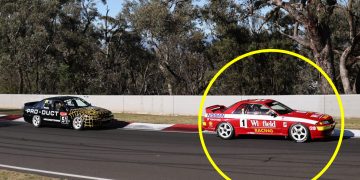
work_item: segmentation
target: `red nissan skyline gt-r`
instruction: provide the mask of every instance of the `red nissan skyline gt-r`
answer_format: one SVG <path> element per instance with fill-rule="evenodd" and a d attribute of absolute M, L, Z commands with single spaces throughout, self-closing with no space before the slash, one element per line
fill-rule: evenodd
<path fill-rule="evenodd" d="M 330 115 L 323 114 L 319 113 L 294 110 L 277 101 L 269 99 L 257 99 L 253 100 L 246 100 L 240 101 L 228 107 L 221 105 L 215 105 L 206 108 L 206 115 L 203 122 L 203 130 L 216 131 L 219 137 L 223 139 L 230 139 L 237 135 L 246 134 L 269 135 L 284 136 L 288 137 L 289 135 L 295 142 L 305 142 L 311 139 L 325 138 L 332 135 L 336 123 Z"/>

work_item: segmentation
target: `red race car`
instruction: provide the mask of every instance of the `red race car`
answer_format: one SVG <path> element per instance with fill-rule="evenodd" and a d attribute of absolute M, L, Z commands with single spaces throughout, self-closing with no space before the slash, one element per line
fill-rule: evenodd
<path fill-rule="evenodd" d="M 206 108 L 206 115 L 203 122 L 203 130 L 216 131 L 219 137 L 223 139 L 230 139 L 237 135 L 246 134 L 271 135 L 291 137 L 295 142 L 305 142 L 311 139 L 325 138 L 332 135 L 336 123 L 331 116 L 324 114 L 313 112 L 309 112 L 294 110 L 277 101 L 269 99 L 258 99 L 254 100 L 246 100 L 240 101 L 228 107 L 221 105 L 215 105 Z"/>

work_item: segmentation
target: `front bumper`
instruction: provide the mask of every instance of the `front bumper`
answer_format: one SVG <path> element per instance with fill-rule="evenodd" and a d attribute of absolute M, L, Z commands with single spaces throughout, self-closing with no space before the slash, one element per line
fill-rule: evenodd
<path fill-rule="evenodd" d="M 334 133 L 334 129 L 336 124 L 336 122 L 333 123 L 328 125 L 316 126 L 316 131 L 312 131 L 311 134 L 312 139 L 316 139 L 329 137 Z"/>
<path fill-rule="evenodd" d="M 105 124 L 111 122 L 113 119 L 114 121 L 114 116 L 112 115 L 110 116 L 105 118 L 97 119 L 89 119 L 84 121 L 84 127 L 92 128 L 95 127 L 100 127 Z"/>

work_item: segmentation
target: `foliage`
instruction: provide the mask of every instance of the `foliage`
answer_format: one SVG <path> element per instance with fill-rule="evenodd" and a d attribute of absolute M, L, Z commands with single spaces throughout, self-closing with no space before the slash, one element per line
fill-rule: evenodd
<path fill-rule="evenodd" d="M 106 1 L 88 0 L 1 0 L 0 5 L 0 93 L 78 94 L 93 94 L 166 95 L 198 95 L 203 93 L 209 81 L 219 68 L 238 55 L 261 48 L 280 48 L 300 53 L 310 58 L 314 58 L 314 54 L 302 44 L 284 36 L 295 31 L 295 18 L 278 9 L 267 13 L 266 25 L 256 17 L 254 10 L 264 7 L 267 1 L 257 1 L 245 0 L 239 1 L 227 0 L 221 1 L 213 0 L 205 1 L 203 6 L 196 6 L 191 0 L 128 0 L 123 3 L 123 10 L 115 17 L 109 17 L 108 13 L 102 14 L 96 9 L 96 3 L 106 3 Z M 321 77 L 316 70 L 304 62 L 287 56 L 272 54 L 263 54 L 249 58 L 237 63 L 226 71 L 218 80 L 213 87 L 211 94 L 321 94 L 319 84 Z M 333 19 L 316 13 L 316 18 L 330 28 L 332 42 L 339 52 L 334 54 L 336 74 L 339 74 L 337 59 L 341 56 L 343 49 L 347 47 L 350 41 L 347 34 L 348 24 L 346 15 L 340 10 L 334 8 Z M 349 72 L 350 82 L 360 82 L 358 55 L 360 46 L 356 44 L 347 64 Z M 298 35 L 306 38 L 306 32 L 300 27 Z M 358 12 L 354 21 L 358 30 L 359 27 Z M 357 0 L 352 9 L 360 7 Z M 283 27 L 281 33 L 278 27 Z M 338 84 L 342 91 L 342 86 Z"/>

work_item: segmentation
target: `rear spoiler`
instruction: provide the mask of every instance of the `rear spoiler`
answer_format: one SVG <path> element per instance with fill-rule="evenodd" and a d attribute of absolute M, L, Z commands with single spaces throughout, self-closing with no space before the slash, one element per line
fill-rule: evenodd
<path fill-rule="evenodd" d="M 206 113 L 222 113 L 224 109 L 225 111 L 226 107 L 227 106 L 221 105 L 212 105 L 214 106 L 210 106 L 206 108 Z"/>

